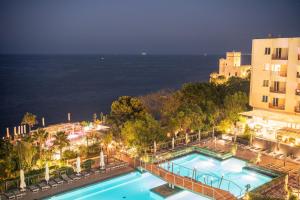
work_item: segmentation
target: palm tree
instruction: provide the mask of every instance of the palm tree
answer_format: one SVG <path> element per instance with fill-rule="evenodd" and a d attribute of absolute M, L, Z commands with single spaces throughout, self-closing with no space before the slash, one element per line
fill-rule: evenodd
<path fill-rule="evenodd" d="M 70 144 L 70 142 L 65 132 L 61 131 L 57 132 L 54 136 L 54 140 L 53 145 L 57 148 L 59 149 L 60 153 L 60 158 L 62 158 L 62 152 L 63 148 L 69 146 Z"/>
<path fill-rule="evenodd" d="M 30 132 L 32 127 L 38 123 L 36 115 L 35 115 L 31 113 L 27 112 L 26 114 L 25 112 L 24 118 L 23 116 L 22 123 L 20 124 L 27 125 L 29 126 L 29 132 Z"/>
<path fill-rule="evenodd" d="M 39 151 L 39 157 L 41 160 L 42 154 L 42 148 L 43 148 L 45 143 L 47 139 L 49 134 L 43 129 L 39 129 L 33 133 L 32 137 L 33 141 L 35 141 L 38 147 Z"/>

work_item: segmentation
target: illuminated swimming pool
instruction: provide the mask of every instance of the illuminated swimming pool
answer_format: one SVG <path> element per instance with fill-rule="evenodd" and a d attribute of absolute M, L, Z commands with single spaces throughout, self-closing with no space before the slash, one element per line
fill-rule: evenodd
<path fill-rule="evenodd" d="M 243 196 L 245 194 L 247 185 L 250 186 L 249 190 L 256 188 L 272 180 L 272 177 L 264 175 L 254 171 L 243 168 L 246 166 L 246 162 L 242 160 L 235 158 L 230 158 L 226 160 L 222 161 L 213 158 L 208 156 L 197 153 L 193 153 L 177 159 L 172 160 L 169 164 L 165 163 L 161 164 L 162 167 L 172 172 L 172 162 L 174 163 L 173 168 L 173 172 L 182 176 L 194 177 L 197 180 L 208 185 L 222 189 L 230 192 L 237 197 Z"/>
<path fill-rule="evenodd" d="M 90 185 L 82 188 L 77 189 L 64 193 L 53 196 L 46 199 L 55 200 L 116 200 L 158 200 L 163 199 L 151 193 L 150 189 L 166 183 L 160 179 L 154 176 L 149 173 L 145 173 L 141 174 L 138 172 L 133 172 L 128 174 L 116 177 L 109 180 Z M 183 191 L 166 199 L 168 200 L 189 199 L 198 200 L 208 200 L 208 199 L 195 194 L 188 191 Z"/>

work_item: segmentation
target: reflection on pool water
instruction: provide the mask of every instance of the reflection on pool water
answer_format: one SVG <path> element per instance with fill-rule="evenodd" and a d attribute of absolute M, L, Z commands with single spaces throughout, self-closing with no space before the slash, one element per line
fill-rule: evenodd
<path fill-rule="evenodd" d="M 243 169 L 244 166 L 246 166 L 246 162 L 242 160 L 235 158 L 230 158 L 226 160 L 222 161 L 197 153 L 193 153 L 177 159 L 170 161 L 176 164 L 173 167 L 173 172 L 181 175 L 182 176 L 196 177 L 197 180 L 209 185 L 226 190 L 238 197 L 244 195 L 246 189 L 246 185 L 249 184 L 251 190 L 263 184 L 272 180 L 272 178 L 254 171 Z M 171 171 L 172 169 L 171 164 L 164 163 L 160 165 L 166 169 Z M 193 170 L 190 169 L 195 169 L 196 172 L 193 176 Z"/>
<path fill-rule="evenodd" d="M 50 197 L 47 199 L 56 200 L 118 200 L 157 200 L 162 199 L 151 195 L 150 189 L 166 183 L 162 180 L 154 176 L 149 173 L 145 173 L 141 174 L 138 172 L 133 172 L 128 174 L 116 177 L 106 181 L 101 182 L 84 187 Z M 208 200 L 208 199 L 195 194 L 188 191 L 184 191 L 167 198 L 167 200 L 189 199 L 202 200 Z"/>

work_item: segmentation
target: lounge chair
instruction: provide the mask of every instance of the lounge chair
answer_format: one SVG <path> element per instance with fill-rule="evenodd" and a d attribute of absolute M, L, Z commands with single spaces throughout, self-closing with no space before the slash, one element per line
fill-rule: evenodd
<path fill-rule="evenodd" d="M 28 186 L 28 189 L 34 193 L 38 192 L 40 189 L 40 188 L 35 185 L 32 185 Z"/>
<path fill-rule="evenodd" d="M 21 198 L 26 195 L 26 192 L 22 191 L 19 190 L 19 189 L 15 189 L 10 192 L 14 193 L 17 199 Z"/>
<path fill-rule="evenodd" d="M 63 184 L 64 180 L 58 177 L 53 179 L 57 184 Z"/>
<path fill-rule="evenodd" d="M 72 174 L 68 176 L 70 177 L 70 178 L 74 180 L 80 180 L 81 179 L 81 175 L 76 175 L 78 174 L 74 175 L 76 174 Z"/>
<path fill-rule="evenodd" d="M 56 188 L 58 185 L 58 183 L 53 180 L 49 180 L 48 185 L 49 185 L 53 188 Z"/>
<path fill-rule="evenodd" d="M 43 191 L 49 189 L 50 187 L 47 183 L 43 181 L 44 182 L 39 183 L 38 185 L 42 190 Z"/>
<path fill-rule="evenodd" d="M 80 174 L 85 178 L 91 175 L 92 174 L 88 171 L 84 171 Z"/>
<path fill-rule="evenodd" d="M 65 174 L 64 174 L 60 176 L 62 177 L 61 178 L 68 183 L 74 182 L 73 181 L 73 179 L 72 179 Z"/>
<path fill-rule="evenodd" d="M 95 168 L 91 169 L 91 172 L 94 173 L 100 173 L 100 168 Z"/>
<path fill-rule="evenodd" d="M 15 194 L 12 192 L 7 192 L 3 194 L 5 195 L 4 196 L 9 199 L 9 200 L 14 199 L 16 198 Z"/>

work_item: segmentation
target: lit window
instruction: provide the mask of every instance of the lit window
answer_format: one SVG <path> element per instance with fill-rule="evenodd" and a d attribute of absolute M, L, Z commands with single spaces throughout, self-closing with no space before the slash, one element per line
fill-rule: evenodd
<path fill-rule="evenodd" d="M 265 71 L 269 71 L 270 69 L 270 64 L 267 63 L 264 65 L 264 69 Z"/>
<path fill-rule="evenodd" d="M 271 71 L 272 70 L 274 72 L 279 72 L 281 67 L 281 65 L 279 64 L 272 64 L 271 68 L 272 67 Z"/>

